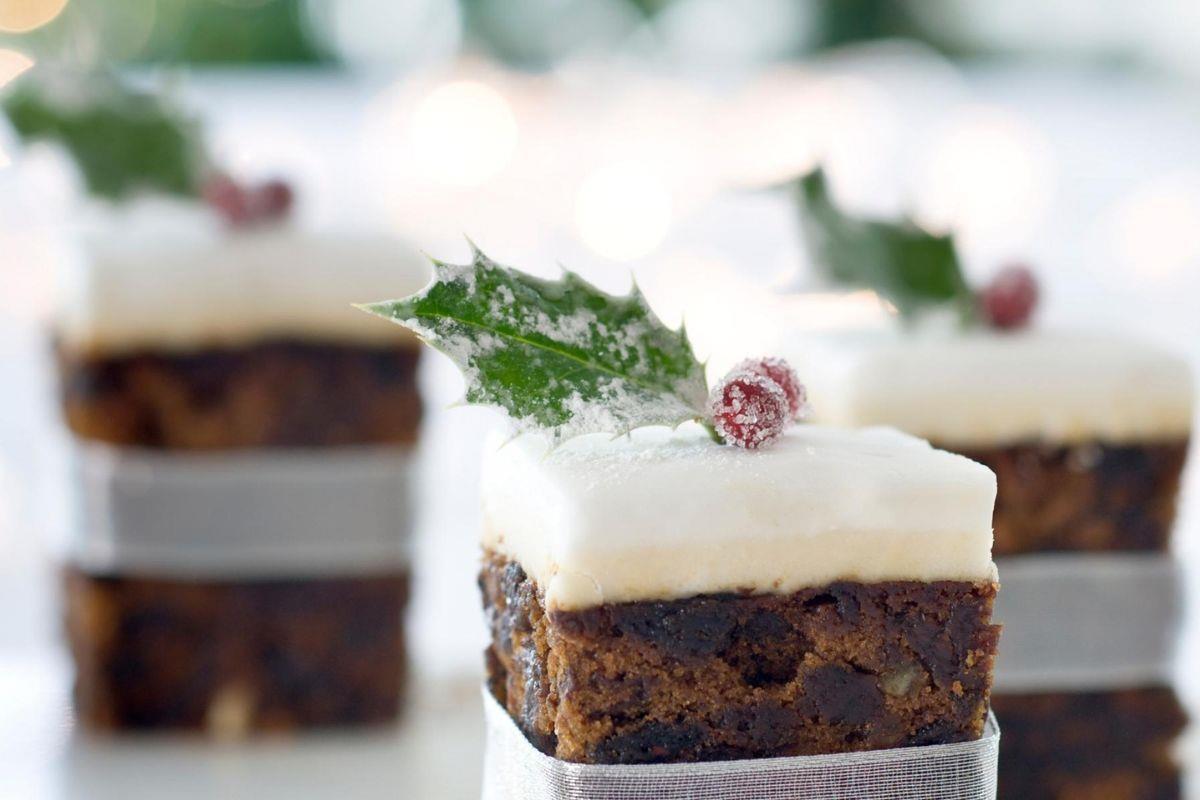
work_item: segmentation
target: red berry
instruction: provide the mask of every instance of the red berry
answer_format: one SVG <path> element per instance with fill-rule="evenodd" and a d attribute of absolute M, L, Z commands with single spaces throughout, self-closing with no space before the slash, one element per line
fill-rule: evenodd
<path fill-rule="evenodd" d="M 806 397 L 806 388 L 800 383 L 797 373 L 785 359 L 774 357 L 765 357 L 757 359 L 745 359 L 731 371 L 747 370 L 774 381 L 786 393 L 791 419 L 801 419 L 807 412 Z"/>
<path fill-rule="evenodd" d="M 293 190 L 289 184 L 279 179 L 272 179 L 262 184 L 255 189 L 257 209 L 261 217 L 273 219 L 285 216 L 291 208 L 294 198 Z"/>
<path fill-rule="evenodd" d="M 212 208 L 222 215 L 229 224 L 237 226 L 248 224 L 255 216 L 248 194 L 245 189 L 228 175 L 221 173 L 217 173 L 204 182 L 201 188 L 201 196 Z"/>
<path fill-rule="evenodd" d="M 773 442 L 781 435 L 791 420 L 788 398 L 784 391 L 775 381 L 749 370 L 735 370 L 728 374 L 713 388 L 709 398 L 709 408 L 714 428 L 725 443 L 749 449 L 756 449 Z"/>
<path fill-rule="evenodd" d="M 242 185 L 226 174 L 217 173 L 205 182 L 201 189 L 202 198 L 224 217 L 231 226 L 242 227 L 283 217 L 287 214 L 293 204 L 293 191 L 286 182 L 276 179 L 251 187 Z"/>
<path fill-rule="evenodd" d="M 1032 272 L 1023 266 L 1010 266 L 1001 270 L 979 295 L 979 304 L 985 318 L 995 328 L 1006 330 L 1018 328 L 1027 324 L 1037 304 L 1039 294 L 1037 282 Z"/>

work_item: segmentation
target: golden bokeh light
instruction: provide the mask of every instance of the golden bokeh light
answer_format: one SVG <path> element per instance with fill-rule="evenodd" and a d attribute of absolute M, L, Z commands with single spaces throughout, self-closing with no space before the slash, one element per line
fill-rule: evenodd
<path fill-rule="evenodd" d="M 60 14 L 67 4 L 68 0 L 0 0 L 0 31 L 12 33 L 22 33 L 34 30 L 50 22 Z"/>
<path fill-rule="evenodd" d="M 31 58 L 19 52 L 10 49 L 0 48 L 0 89 L 32 67 L 34 62 Z"/>

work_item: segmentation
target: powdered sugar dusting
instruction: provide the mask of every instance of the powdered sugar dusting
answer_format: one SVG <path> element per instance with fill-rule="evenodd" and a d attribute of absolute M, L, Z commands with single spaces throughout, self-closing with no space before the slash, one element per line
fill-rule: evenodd
<path fill-rule="evenodd" d="M 477 287 L 477 272 L 474 264 L 457 265 L 439 261 L 435 261 L 435 269 L 438 282 L 462 284 L 465 288 L 468 294 L 475 294 Z M 422 294 L 427 294 L 437 283 L 436 281 Z"/>
<path fill-rule="evenodd" d="M 568 271 L 558 282 L 538 279 L 501 266 L 477 251 L 471 264 L 455 265 L 436 262 L 436 279 L 421 294 L 371 308 L 415 330 L 429 343 L 449 356 L 465 375 L 467 402 L 495 406 L 507 412 L 520 430 L 544 429 L 557 440 L 590 432 L 624 433 L 634 428 L 658 424 L 674 426 L 704 416 L 707 393 L 702 365 L 695 357 L 685 335 L 662 325 L 636 290 L 625 298 L 606 294 Z"/>

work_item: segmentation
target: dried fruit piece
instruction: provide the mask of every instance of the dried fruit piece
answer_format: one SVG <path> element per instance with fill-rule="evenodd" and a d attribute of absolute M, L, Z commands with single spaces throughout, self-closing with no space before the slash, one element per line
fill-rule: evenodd
<path fill-rule="evenodd" d="M 773 442 L 782 434 L 791 420 L 788 398 L 783 388 L 773 380 L 748 369 L 735 369 L 723 378 L 710 392 L 709 405 L 713 426 L 723 442 L 749 449 L 756 449 Z"/>
<path fill-rule="evenodd" d="M 756 359 L 746 359 L 739 363 L 731 372 L 746 370 L 770 379 L 780 386 L 787 398 L 791 419 L 800 419 L 808 414 L 806 390 L 795 371 L 786 360 L 776 357 L 764 357 Z"/>
<path fill-rule="evenodd" d="M 1036 306 L 1039 294 L 1036 280 L 1033 274 L 1028 268 L 1021 266 L 1010 266 L 1001 270 L 989 284 L 979 293 L 979 304 L 985 318 L 991 326 L 999 329 L 1008 330 L 1021 327 L 1028 323 Z"/>

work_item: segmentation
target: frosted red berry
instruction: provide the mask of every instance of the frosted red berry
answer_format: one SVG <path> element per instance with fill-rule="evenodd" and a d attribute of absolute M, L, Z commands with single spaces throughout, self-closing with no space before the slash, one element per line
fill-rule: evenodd
<path fill-rule="evenodd" d="M 792 420 L 787 396 L 784 391 L 774 380 L 747 369 L 734 369 L 719 382 L 710 393 L 709 408 L 713 426 L 723 442 L 749 449 L 756 449 L 772 443 L 781 435 Z"/>
<path fill-rule="evenodd" d="M 272 179 L 262 184 L 255 189 L 258 209 L 261 218 L 268 219 L 278 218 L 284 216 L 289 212 L 294 198 L 292 189 L 288 183 L 278 179 Z"/>
<path fill-rule="evenodd" d="M 241 227 L 281 218 L 289 212 L 293 202 L 293 191 L 286 182 L 276 179 L 253 186 L 247 186 L 222 173 L 218 173 L 207 180 L 201 188 L 201 197 L 232 226 Z"/>
<path fill-rule="evenodd" d="M 229 224 L 237 226 L 244 225 L 250 222 L 254 215 L 248 193 L 240 184 L 226 174 L 215 174 L 205 181 L 201 188 L 201 196 L 205 202 L 221 215 Z"/>
<path fill-rule="evenodd" d="M 1023 266 L 1011 266 L 1003 269 L 995 277 L 980 293 L 979 303 L 983 316 L 990 325 L 999 329 L 1007 330 L 1021 327 L 1028 323 L 1037 304 L 1039 293 L 1037 282 L 1032 272 Z"/>
<path fill-rule="evenodd" d="M 801 383 L 796 372 L 785 359 L 774 357 L 765 357 L 754 359 L 747 359 L 738 364 L 732 371 L 747 370 L 772 380 L 783 390 L 787 398 L 791 419 L 800 419 L 807 414 L 807 397 L 805 387 Z"/>

